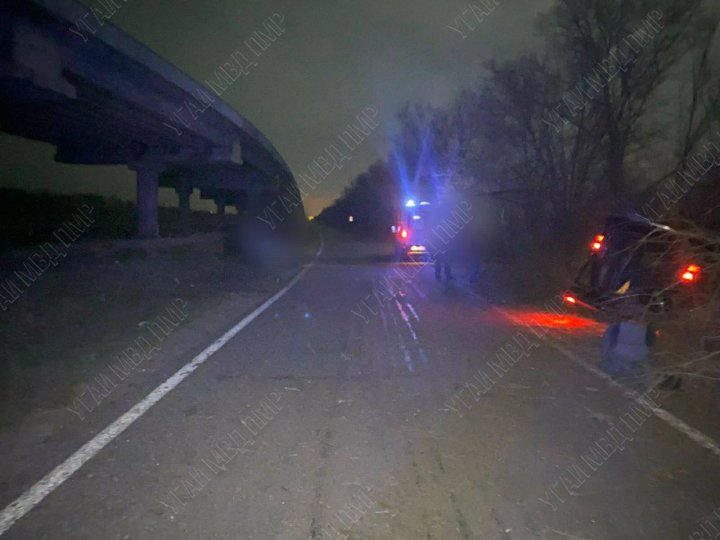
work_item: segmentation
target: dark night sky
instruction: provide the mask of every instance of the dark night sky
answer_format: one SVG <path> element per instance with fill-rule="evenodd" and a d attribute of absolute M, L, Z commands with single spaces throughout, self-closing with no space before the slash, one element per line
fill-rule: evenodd
<path fill-rule="evenodd" d="M 365 106 L 373 105 L 380 111 L 381 126 L 358 148 L 342 170 L 333 172 L 305 202 L 308 213 L 313 214 L 333 200 L 350 180 L 372 162 L 387 155 L 387 139 L 393 132 L 393 116 L 406 101 L 445 104 L 462 88 L 477 79 L 483 59 L 507 57 L 534 45 L 533 21 L 537 13 L 548 8 L 551 0 L 500 0 L 497 9 L 465 38 L 447 27 L 469 4 L 461 0 L 279 0 L 246 2 L 227 0 L 127 0 L 111 21 L 201 82 L 211 77 L 215 69 L 275 12 L 283 15 L 286 32 L 258 60 L 258 64 L 247 77 L 241 78 L 222 97 L 268 136 L 296 175 L 330 144 Z M 0 134 L 0 185 L 58 192 L 96 192 L 134 198 L 134 176 L 122 167 L 72 167 L 52 163 L 54 148 Z M 175 204 L 173 192 L 161 194 L 163 203 Z M 69 32 L 68 39 L 79 39 Z M 83 1 L 91 7 L 94 0 Z"/>

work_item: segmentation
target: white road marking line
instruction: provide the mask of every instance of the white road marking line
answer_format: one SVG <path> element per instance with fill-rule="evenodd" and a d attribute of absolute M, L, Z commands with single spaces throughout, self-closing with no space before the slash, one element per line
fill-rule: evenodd
<path fill-rule="evenodd" d="M 591 373 L 603 379 L 612 386 L 619 390 L 627 397 L 650 411 L 657 417 L 701 446 L 720 457 L 720 447 L 713 439 L 689 425 L 682 420 L 663 408 L 654 405 L 637 392 L 621 384 L 605 373 L 594 366 L 584 361 L 572 352 L 557 344 L 552 344 L 552 346 L 571 360 Z"/>
<path fill-rule="evenodd" d="M 0 537 L 17 521 L 29 512 L 77 471 L 88 461 L 98 453 L 192 373 L 210 357 L 284 295 L 302 278 L 313 265 L 312 261 L 283 288 L 249 314 L 164 382 L 154 389 L 142 400 L 121 416 L 21 495 L 0 513 Z M 322 244 L 316 253 L 315 258 L 322 253 Z"/>
<path fill-rule="evenodd" d="M 619 390 L 625 397 L 634 401 L 651 412 L 658 418 L 677 431 L 683 434 L 701 446 L 720 457 L 720 445 L 711 438 L 682 420 L 663 408 L 654 405 L 637 392 L 623 385 L 596 367 L 580 358 L 576 354 L 560 345 L 543 338 L 550 345 L 576 364 L 592 374 L 604 380 L 611 386 Z M 520 325 L 525 323 L 501 309 L 504 316 Z"/>
<path fill-rule="evenodd" d="M 406 302 L 406 304 L 408 308 L 414 317 L 417 322 L 420 322 L 420 319 L 416 311 L 410 302 Z"/>
<path fill-rule="evenodd" d="M 392 303 L 388 303 L 387 306 L 390 318 L 396 330 L 395 335 L 398 339 L 398 345 L 403 355 L 404 360 L 409 372 L 414 372 L 414 368 L 413 364 L 412 357 L 406 345 L 392 307 Z"/>
<path fill-rule="evenodd" d="M 410 319 L 399 300 L 395 297 L 395 302 L 397 307 L 404 322 L 410 334 L 423 363 L 428 364 L 427 356 L 413 327 Z"/>
<path fill-rule="evenodd" d="M 412 338 L 414 342 L 419 343 L 418 338 L 410 322 L 410 320 L 401 303 L 395 297 L 395 303 L 402 319 L 407 327 Z"/>

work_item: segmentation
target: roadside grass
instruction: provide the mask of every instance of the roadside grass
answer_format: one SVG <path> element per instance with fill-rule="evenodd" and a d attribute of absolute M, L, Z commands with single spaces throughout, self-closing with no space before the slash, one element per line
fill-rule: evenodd
<path fill-rule="evenodd" d="M 17 301 L 0 314 L 0 338 L 4 345 L 0 366 L 0 399 L 7 413 L 0 422 L 0 431 L 15 425 L 35 410 L 66 407 L 80 389 L 140 335 L 143 321 L 153 320 L 173 301 L 180 298 L 188 302 L 189 322 L 195 317 L 214 309 L 230 298 L 252 298 L 276 289 L 287 278 L 287 274 L 255 269 L 239 263 L 224 260 L 221 256 L 222 242 L 219 234 L 196 236 L 186 239 L 108 242 L 79 244 L 71 256 L 39 278 Z"/>
<path fill-rule="evenodd" d="M 116 253 L 116 257 L 119 262 L 127 262 L 133 260 L 142 260 L 147 258 L 148 254 L 146 250 L 142 248 L 125 248 L 117 251 Z"/>
<path fill-rule="evenodd" d="M 8 188 L 0 188 L 0 253 L 34 246 L 47 242 L 58 242 L 53 234 L 65 223 L 73 220 L 73 214 L 83 207 L 92 209 L 91 214 L 93 222 L 82 239 L 105 240 L 132 239 L 136 236 L 136 207 L 134 203 L 113 198 L 87 194 L 72 194 L 68 195 L 26 191 Z M 158 212 L 160 234 L 165 237 L 182 236 L 182 229 L 179 224 L 179 208 L 160 206 Z M 208 211 L 192 210 L 190 217 L 190 224 L 193 231 L 208 233 L 215 231 L 218 227 L 217 216 Z"/>

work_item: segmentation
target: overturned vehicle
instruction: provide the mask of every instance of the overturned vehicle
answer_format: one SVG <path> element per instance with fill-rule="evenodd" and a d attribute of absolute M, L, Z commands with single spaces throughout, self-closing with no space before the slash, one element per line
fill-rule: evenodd
<path fill-rule="evenodd" d="M 684 315 L 702 315 L 706 323 L 716 322 L 719 280 L 717 275 L 720 264 L 720 238 L 715 230 L 703 227 L 694 222 L 681 218 L 659 222 L 632 212 L 608 217 L 602 230 L 592 239 L 588 257 L 577 273 L 570 288 L 564 295 L 565 304 L 586 308 L 596 313 L 597 317 L 608 321 L 617 320 L 666 321 Z"/>

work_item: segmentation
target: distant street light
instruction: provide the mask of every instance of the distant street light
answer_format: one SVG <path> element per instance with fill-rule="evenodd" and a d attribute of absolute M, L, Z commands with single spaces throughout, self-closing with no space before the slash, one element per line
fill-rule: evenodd
<path fill-rule="evenodd" d="M 348 217 L 348 222 L 350 222 L 350 223 L 354 222 L 354 216 L 350 215 Z"/>

